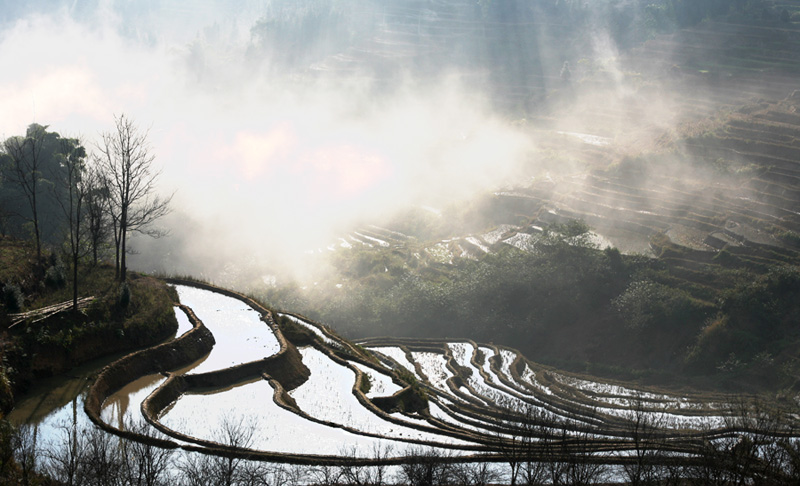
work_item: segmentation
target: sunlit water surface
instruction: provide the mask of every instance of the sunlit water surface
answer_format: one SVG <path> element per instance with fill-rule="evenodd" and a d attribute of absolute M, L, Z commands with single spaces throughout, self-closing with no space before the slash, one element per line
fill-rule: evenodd
<path fill-rule="evenodd" d="M 267 324 L 262 320 L 258 312 L 240 300 L 210 291 L 188 286 L 176 285 L 181 302 L 191 308 L 197 316 L 214 335 L 216 343 L 209 355 L 196 364 L 182 371 L 197 374 L 221 369 L 262 359 L 276 354 L 280 349 L 280 344 Z"/>

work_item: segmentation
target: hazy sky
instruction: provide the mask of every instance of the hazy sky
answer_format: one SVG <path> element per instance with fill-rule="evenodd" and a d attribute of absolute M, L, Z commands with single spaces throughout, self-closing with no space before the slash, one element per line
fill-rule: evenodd
<path fill-rule="evenodd" d="M 9 8 L 0 33 L 0 137 L 22 134 L 30 122 L 45 124 L 65 136 L 83 136 L 90 148 L 100 132 L 112 129 L 114 116 L 124 113 L 149 130 L 153 154 L 163 171 L 159 188 L 166 193 L 175 191 L 175 212 L 167 224 L 192 221 L 204 245 L 235 246 L 236 251 L 313 249 L 331 240 L 331 229 L 363 217 L 373 217 L 417 201 L 420 195 L 462 196 L 501 180 L 525 154 L 529 141 L 492 114 L 477 93 L 465 91 L 453 77 L 445 75 L 421 89 L 412 78 L 398 84 L 399 88 L 378 97 L 365 78 L 320 77 L 312 82 L 258 68 L 262 65 L 246 61 L 251 27 L 265 11 L 254 2 L 82 2 L 62 3 L 55 11 L 51 5 Z"/>

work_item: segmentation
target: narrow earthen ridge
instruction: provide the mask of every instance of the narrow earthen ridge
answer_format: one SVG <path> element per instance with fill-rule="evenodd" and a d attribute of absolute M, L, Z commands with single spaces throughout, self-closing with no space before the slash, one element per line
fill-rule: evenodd
<path fill-rule="evenodd" d="M 142 436 L 121 431 L 105 423 L 100 416 L 103 402 L 115 392 L 127 384 L 141 377 L 152 374 L 161 373 L 187 365 L 209 353 L 215 343 L 213 335 L 194 314 L 188 307 L 180 306 L 193 324 L 193 328 L 174 340 L 149 348 L 131 353 L 106 366 L 99 374 L 89 389 L 84 404 L 85 412 L 93 423 L 105 431 L 126 437 L 135 436 L 137 440 L 142 440 Z M 177 447 L 176 443 L 150 438 L 144 438 L 163 447 Z"/>

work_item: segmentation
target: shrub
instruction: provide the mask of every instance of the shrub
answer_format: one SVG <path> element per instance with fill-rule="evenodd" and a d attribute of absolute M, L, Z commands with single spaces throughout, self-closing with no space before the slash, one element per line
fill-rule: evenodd
<path fill-rule="evenodd" d="M 123 282 L 119 288 L 119 292 L 118 296 L 117 303 L 120 308 L 125 309 L 129 306 L 131 298 L 131 293 L 130 288 L 127 282 Z"/>
<path fill-rule="evenodd" d="M 51 252 L 48 257 L 49 266 L 62 266 L 63 264 L 60 255 L 56 252 Z"/>
<path fill-rule="evenodd" d="M 296 346 L 310 345 L 316 340 L 317 336 L 313 332 L 284 315 L 277 312 L 272 312 L 273 318 L 278 325 L 285 338 Z"/>
<path fill-rule="evenodd" d="M 365 373 L 363 375 L 362 373 L 362 378 L 360 384 L 360 391 L 365 394 L 366 394 L 371 390 L 372 386 L 372 381 L 370 376 Z"/>
<path fill-rule="evenodd" d="M 45 283 L 47 287 L 55 289 L 62 288 L 67 284 L 67 278 L 66 271 L 63 265 L 59 261 L 57 264 L 49 267 L 45 274 Z"/>
<path fill-rule="evenodd" d="M 785 231 L 777 235 L 779 239 L 785 243 L 795 247 L 800 247 L 800 234 L 792 231 Z"/>
<path fill-rule="evenodd" d="M 403 381 L 409 385 L 413 386 L 417 386 L 417 379 L 415 375 L 404 367 L 400 366 L 400 367 L 396 368 L 395 371 L 398 377 Z"/>
<path fill-rule="evenodd" d="M 613 300 L 612 304 L 624 319 L 628 328 L 641 330 L 652 328 L 670 329 L 675 324 L 694 321 L 706 311 L 702 305 L 694 301 L 686 291 L 670 287 L 647 280 L 632 282 L 623 293 Z"/>
<path fill-rule="evenodd" d="M 24 301 L 22 293 L 18 285 L 12 284 L 8 284 L 3 287 L 2 296 L 4 305 L 8 313 L 13 313 L 20 312 L 23 306 Z"/>

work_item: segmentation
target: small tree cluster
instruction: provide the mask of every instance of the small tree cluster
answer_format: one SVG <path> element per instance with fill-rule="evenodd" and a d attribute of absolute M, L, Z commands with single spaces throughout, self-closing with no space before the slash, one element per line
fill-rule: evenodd
<path fill-rule="evenodd" d="M 82 139 L 61 137 L 58 133 L 49 131 L 47 126 L 33 124 L 29 126 L 25 136 L 10 137 L 0 144 L 0 178 L 4 183 L 0 206 L 4 233 L 9 219 L 15 221 L 16 235 L 22 235 L 22 228 L 28 228 L 36 247 L 37 258 L 47 285 L 53 288 L 63 288 L 70 278 L 73 290 L 73 306 L 77 308 L 79 285 L 79 263 L 91 255 L 91 263 L 96 265 L 108 243 L 114 246 L 117 279 L 124 283 L 127 271 L 127 235 L 134 231 L 154 236 L 164 234 L 151 228 L 151 223 L 168 212 L 170 199 L 155 196 L 155 185 L 159 172 L 153 167 L 154 157 L 147 141 L 147 131 L 141 131 L 125 114 L 115 118 L 114 131 L 103 133 L 95 155 L 89 155 Z M 62 263 L 48 263 L 41 257 L 44 242 L 60 246 L 71 273 L 68 278 L 67 267 Z"/>
<path fill-rule="evenodd" d="M 14 284 L 5 284 L 2 289 L 2 301 L 8 313 L 13 313 L 20 312 L 24 304 L 24 300 L 22 292 L 18 285 Z"/>

